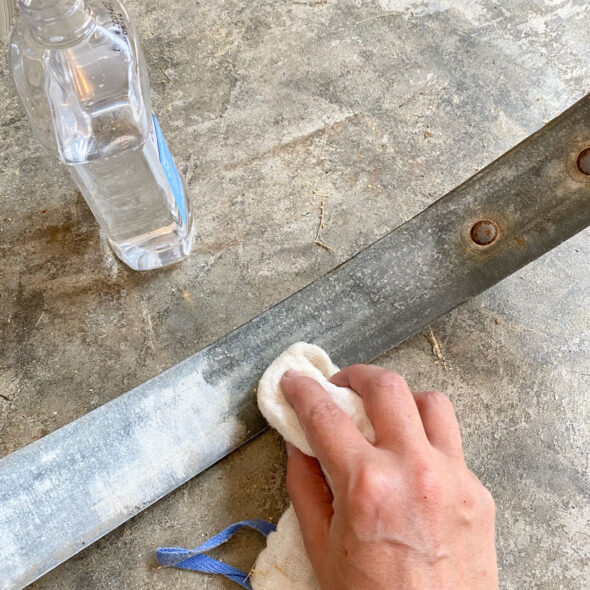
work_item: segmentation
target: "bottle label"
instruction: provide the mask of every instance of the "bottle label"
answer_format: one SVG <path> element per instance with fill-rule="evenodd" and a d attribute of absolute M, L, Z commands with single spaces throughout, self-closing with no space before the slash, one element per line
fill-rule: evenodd
<path fill-rule="evenodd" d="M 170 186 L 181 217 L 184 223 L 187 223 L 186 201 L 183 183 L 158 121 L 156 116 L 152 114 L 157 143 L 159 158 L 163 169 Z"/>

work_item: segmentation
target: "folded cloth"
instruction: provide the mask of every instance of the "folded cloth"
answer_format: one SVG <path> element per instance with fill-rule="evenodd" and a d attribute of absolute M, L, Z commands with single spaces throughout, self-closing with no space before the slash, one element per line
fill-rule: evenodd
<path fill-rule="evenodd" d="M 287 370 L 296 370 L 314 379 L 328 391 L 338 406 L 348 414 L 364 436 L 373 443 L 375 436 L 374 429 L 366 414 L 362 400 L 352 389 L 339 387 L 329 382 L 329 378 L 339 370 L 331 361 L 326 352 L 316 346 L 301 342 L 291 346 L 269 366 L 260 381 L 258 389 L 258 406 L 269 423 L 273 427 L 289 442 L 308 455 L 315 456 L 308 443 L 294 410 L 286 400 L 280 386 L 281 378 Z M 251 573 L 252 590 L 320 590 L 304 547 L 301 531 L 292 504 L 280 519 L 275 532 L 269 535 L 266 549 L 261 552 Z"/>

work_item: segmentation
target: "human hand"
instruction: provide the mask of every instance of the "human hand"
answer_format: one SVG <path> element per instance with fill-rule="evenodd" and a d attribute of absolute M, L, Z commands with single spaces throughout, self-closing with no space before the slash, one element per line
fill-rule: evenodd
<path fill-rule="evenodd" d="M 494 536 L 495 507 L 491 494 L 468 469 L 464 461 L 460 431 L 451 402 L 439 392 L 412 393 L 401 376 L 375 366 L 356 365 L 338 372 L 331 380 L 336 385 L 351 388 L 361 396 L 376 433 L 376 444 L 370 444 L 347 416 L 316 381 L 290 370 L 280 382 L 286 399 L 294 408 L 310 445 L 320 462 L 288 444 L 287 485 L 303 534 L 306 549 L 316 576 L 323 590 L 497 590 L 498 583 Z M 327 485 L 320 463 L 330 482 L 332 489 Z"/>

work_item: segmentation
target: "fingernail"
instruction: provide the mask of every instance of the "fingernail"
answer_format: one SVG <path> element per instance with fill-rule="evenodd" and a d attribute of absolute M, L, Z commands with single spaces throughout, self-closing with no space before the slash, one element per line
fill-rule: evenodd
<path fill-rule="evenodd" d="M 303 376 L 303 373 L 297 370 L 288 370 L 283 376 L 283 378 L 291 379 Z"/>
<path fill-rule="evenodd" d="M 285 444 L 287 456 L 291 456 L 293 453 L 295 449 L 294 445 L 287 441 L 285 441 Z"/>

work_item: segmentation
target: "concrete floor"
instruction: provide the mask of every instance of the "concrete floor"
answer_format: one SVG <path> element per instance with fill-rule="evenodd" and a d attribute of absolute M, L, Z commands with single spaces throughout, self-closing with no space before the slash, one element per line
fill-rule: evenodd
<path fill-rule="evenodd" d="M 116 261 L 104 243 L 88 209 L 64 172 L 39 150 L 18 103 L 3 56 L 0 65 L 0 391 L 0 445 L 0 457 L 39 438 L 117 396 L 196 351 L 314 279 L 415 214 L 580 98 L 590 85 L 589 6 L 585 0 L 510 1 L 283 1 L 188 3 L 127 1 L 143 39 L 153 87 L 153 101 L 177 162 L 187 171 L 200 231 L 190 260 L 161 272 L 136 274 Z M 376 361 L 404 374 L 414 389 L 441 389 L 449 394 L 458 408 L 469 465 L 495 495 L 498 507 L 498 547 L 503 589 L 586 589 L 590 583 L 590 234 L 588 230 L 431 326 L 451 367 L 438 365 L 425 336 L 419 334 Z M 235 520 L 251 517 L 277 519 L 286 505 L 280 440 L 268 432 L 32 585 L 36 590 L 89 589 L 233 589 L 224 580 L 157 568 L 153 550 L 160 545 L 193 546 Z M 243 534 L 217 554 L 247 570 L 263 544 L 253 535 Z M 334 252 L 313 245 L 322 199 L 327 210 L 322 239 Z"/>

